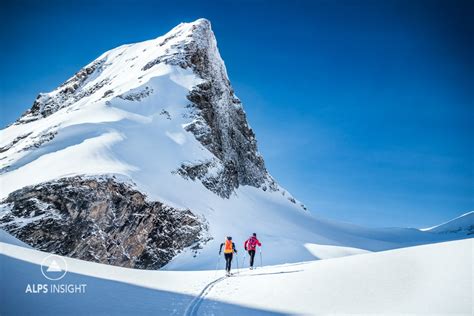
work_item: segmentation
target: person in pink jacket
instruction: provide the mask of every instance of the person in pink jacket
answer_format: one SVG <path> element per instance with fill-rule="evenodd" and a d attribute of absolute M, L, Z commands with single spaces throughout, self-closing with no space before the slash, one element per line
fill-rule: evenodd
<path fill-rule="evenodd" d="M 250 267 L 251 271 L 253 269 L 255 253 L 256 253 L 256 247 L 262 245 L 256 236 L 256 233 L 253 233 L 253 234 L 250 238 L 245 241 L 244 246 L 245 250 L 248 251 L 250 259 Z"/>

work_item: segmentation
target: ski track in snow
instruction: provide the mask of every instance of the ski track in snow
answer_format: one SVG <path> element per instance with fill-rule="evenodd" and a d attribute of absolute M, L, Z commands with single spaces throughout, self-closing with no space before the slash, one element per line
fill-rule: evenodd
<path fill-rule="evenodd" d="M 265 270 L 264 267 L 260 267 L 253 270 L 246 271 L 250 273 L 241 274 L 241 269 L 243 268 L 237 269 L 236 273 L 231 275 L 230 277 L 224 276 L 216 279 L 207 284 L 199 294 L 199 295 L 194 298 L 190 303 L 184 312 L 184 316 L 197 316 L 200 308 L 202 304 L 206 299 L 206 298 L 213 288 L 222 281 L 226 279 L 230 279 L 238 277 L 248 277 L 268 275 L 275 275 L 280 274 L 295 273 L 305 271 L 301 269 L 299 270 L 284 271 L 286 270 L 271 272 L 267 272 L 253 273 L 253 271 L 258 270 Z"/>
<path fill-rule="evenodd" d="M 207 284 L 199 294 L 199 295 L 194 298 L 190 303 L 186 309 L 184 313 L 184 316 L 194 316 L 198 315 L 198 313 L 199 309 L 206 298 L 206 297 L 210 292 L 214 286 L 225 279 L 229 278 L 228 276 L 224 276 L 214 280 Z M 241 269 L 238 268 L 236 273 L 232 275 L 232 277 L 236 277 L 240 275 Z M 241 276 L 245 276 L 247 275 L 243 275 Z"/>
<path fill-rule="evenodd" d="M 205 299 L 205 298 L 216 284 L 222 281 L 228 277 L 226 276 L 217 279 L 211 282 L 205 286 L 198 296 L 193 299 L 186 309 L 184 313 L 184 316 L 196 316 L 202 303 Z"/>

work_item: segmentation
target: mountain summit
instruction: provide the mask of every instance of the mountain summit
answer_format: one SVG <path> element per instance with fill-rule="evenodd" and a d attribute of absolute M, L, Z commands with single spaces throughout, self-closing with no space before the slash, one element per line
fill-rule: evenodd
<path fill-rule="evenodd" d="M 205 19 L 200 19 L 192 23 L 182 23 L 163 36 L 153 40 L 119 47 L 104 54 L 86 66 L 52 92 L 40 94 L 31 108 L 18 120 L 17 124 L 29 123 L 46 118 L 58 112 L 76 111 L 99 104 L 129 108 L 143 102 L 148 103 L 139 114 L 145 119 L 152 119 L 149 115 L 161 115 L 172 121 L 179 122 L 186 132 L 190 132 L 213 155 L 207 159 L 183 162 L 175 171 L 184 177 L 200 180 L 207 188 L 224 197 L 228 197 L 240 185 L 250 185 L 267 189 L 277 190 L 277 186 L 266 170 L 263 159 L 258 152 L 254 133 L 248 125 L 240 100 L 234 94 L 209 21 Z M 48 127 L 46 131 L 36 136 L 36 142 L 29 146 L 39 147 L 44 141 L 48 141 L 62 124 Z M 20 148 L 15 144 L 25 135 L 21 135 L 8 144 L 3 157 L 11 156 L 11 151 Z M 185 102 L 169 99 L 176 97 L 180 88 L 189 90 Z M 184 139 L 182 132 L 169 132 L 171 139 L 179 142 Z M 8 160 L 2 167 L 7 168 L 12 162 Z M 167 75 L 170 82 L 162 84 Z"/>
<path fill-rule="evenodd" d="M 270 176 L 258 151 L 255 135 L 248 124 L 241 102 L 234 94 L 209 21 L 200 19 L 190 23 L 182 23 L 164 35 L 152 40 L 118 47 L 102 54 L 53 91 L 39 94 L 31 108 L 14 123 L 0 132 L 0 227 L 24 242 L 41 250 L 87 260 L 135 268 L 156 269 L 213 269 L 218 248 L 224 237 L 232 235 L 240 250 L 243 242 L 251 233 L 257 232 L 263 242 L 267 264 L 299 261 L 340 255 L 340 245 L 373 250 L 379 250 L 456 238 L 410 229 L 368 229 L 314 217 Z M 322 255 L 315 243 L 334 246 L 324 249 Z M 359 250 L 351 249 L 341 253 L 355 253 Z"/>

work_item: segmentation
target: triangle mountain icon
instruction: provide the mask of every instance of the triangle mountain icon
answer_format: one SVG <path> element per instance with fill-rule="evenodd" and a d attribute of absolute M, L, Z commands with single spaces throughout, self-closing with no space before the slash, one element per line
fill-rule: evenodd
<path fill-rule="evenodd" d="M 57 260 L 52 260 L 47 270 L 47 272 L 61 272 L 62 270 L 59 265 L 56 261 Z"/>

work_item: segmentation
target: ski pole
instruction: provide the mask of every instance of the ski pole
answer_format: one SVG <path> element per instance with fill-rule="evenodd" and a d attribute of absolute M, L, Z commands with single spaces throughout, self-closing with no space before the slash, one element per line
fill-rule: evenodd
<path fill-rule="evenodd" d="M 221 255 L 219 253 L 216 266 L 215 271 L 215 273 L 214 278 L 217 273 L 220 260 Z"/>
<path fill-rule="evenodd" d="M 263 267 L 262 254 L 261 247 L 259 247 L 260 259 L 261 265 L 261 269 Z"/>
<path fill-rule="evenodd" d="M 239 272 L 239 265 L 238 254 L 236 254 L 237 266 L 237 275 Z"/>

